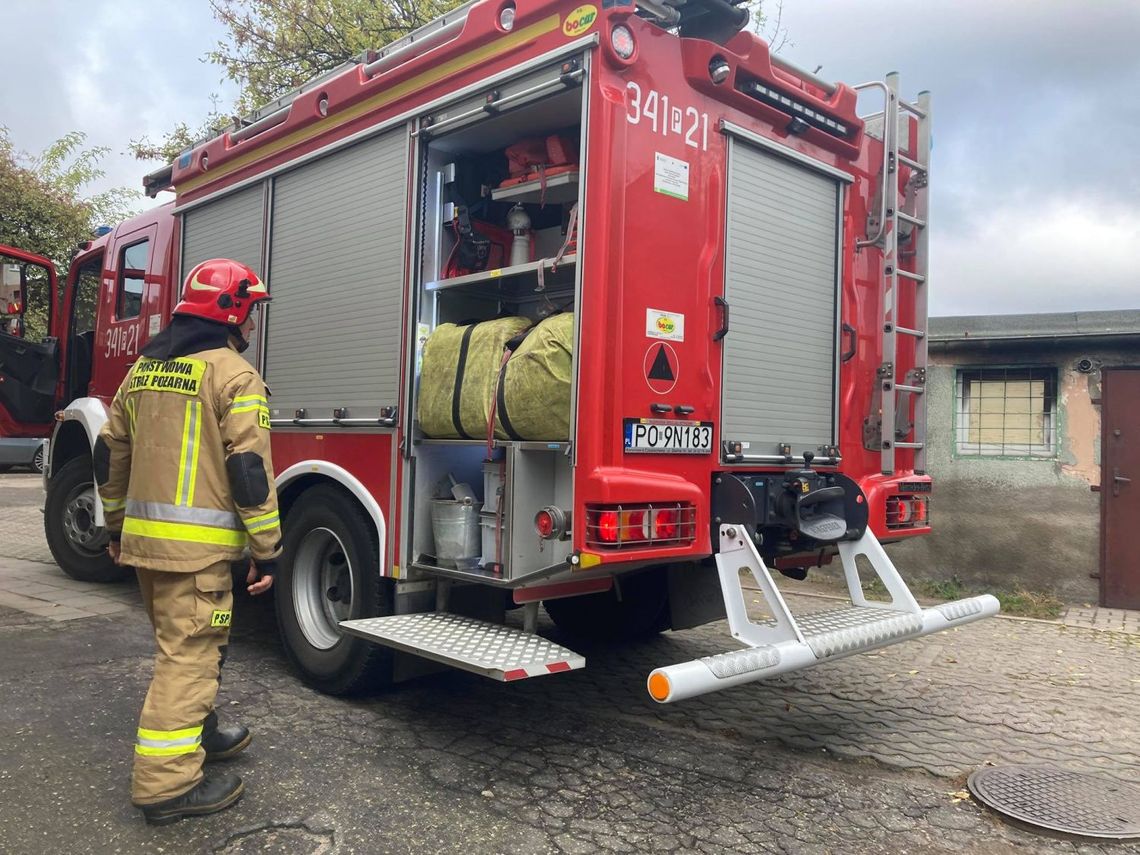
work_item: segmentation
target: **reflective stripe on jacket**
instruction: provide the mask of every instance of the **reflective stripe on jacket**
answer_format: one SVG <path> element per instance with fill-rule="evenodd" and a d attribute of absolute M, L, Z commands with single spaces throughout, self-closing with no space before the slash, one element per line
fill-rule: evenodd
<path fill-rule="evenodd" d="M 219 561 L 237 560 L 247 546 L 255 560 L 276 558 L 281 536 L 270 446 L 269 414 L 265 385 L 255 370 L 231 348 L 217 348 L 167 360 L 139 359 L 112 400 L 110 418 L 99 435 L 109 448 L 108 474 L 99 491 L 109 531 L 121 533 L 122 561 L 132 565 L 157 570 L 194 572 Z"/>

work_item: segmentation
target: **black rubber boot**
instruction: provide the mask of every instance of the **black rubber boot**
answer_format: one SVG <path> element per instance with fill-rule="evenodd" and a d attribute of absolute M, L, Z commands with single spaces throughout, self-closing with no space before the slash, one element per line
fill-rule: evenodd
<path fill-rule="evenodd" d="M 252 737 L 247 727 L 240 725 L 233 725 L 221 728 L 216 728 L 208 733 L 204 733 L 201 744 L 205 752 L 205 762 L 229 759 L 242 752 L 250 744 Z"/>
<path fill-rule="evenodd" d="M 169 825 L 185 817 L 207 815 L 221 811 L 229 807 L 239 800 L 243 792 L 244 786 L 239 776 L 232 773 L 223 773 L 217 776 L 205 778 L 187 793 L 164 802 L 140 806 L 146 822 L 151 825 Z"/>

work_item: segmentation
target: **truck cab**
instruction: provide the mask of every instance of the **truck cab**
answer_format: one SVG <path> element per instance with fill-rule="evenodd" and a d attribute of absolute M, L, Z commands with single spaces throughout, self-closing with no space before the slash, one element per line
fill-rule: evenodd
<path fill-rule="evenodd" d="M 0 339 L 0 436 L 37 440 L 51 437 L 44 468 L 48 493 L 45 511 L 45 530 L 51 551 L 63 570 L 76 579 L 107 582 L 124 574 L 106 555 L 101 510 L 96 499 L 91 466 L 91 449 L 115 392 L 143 345 L 166 324 L 176 296 L 170 273 L 175 224 L 170 205 L 162 205 L 108 229 L 78 247 L 61 288 L 54 263 L 49 259 L 10 246 L 0 246 L 0 261 L 18 271 L 22 299 L 9 305 Z"/>

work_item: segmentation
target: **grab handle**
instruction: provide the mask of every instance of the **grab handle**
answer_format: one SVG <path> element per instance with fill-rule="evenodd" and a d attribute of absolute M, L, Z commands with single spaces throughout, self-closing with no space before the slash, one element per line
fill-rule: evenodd
<path fill-rule="evenodd" d="M 855 328 L 847 323 L 842 323 L 842 332 L 849 337 L 849 347 L 845 349 L 841 355 L 841 362 L 845 363 L 855 356 L 857 345 L 857 336 Z"/>
<path fill-rule="evenodd" d="M 723 308 L 723 325 L 713 336 L 713 341 L 720 341 L 724 339 L 729 332 L 730 324 L 730 307 L 727 301 L 719 295 L 714 298 L 715 305 Z"/>

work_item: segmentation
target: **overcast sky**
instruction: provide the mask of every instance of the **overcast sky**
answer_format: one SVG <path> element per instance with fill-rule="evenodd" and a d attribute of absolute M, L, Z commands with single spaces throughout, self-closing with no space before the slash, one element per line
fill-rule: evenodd
<path fill-rule="evenodd" d="M 830 80 L 857 84 L 899 70 L 906 98 L 925 88 L 933 92 L 932 247 L 932 315 L 1140 308 L 1140 0 L 930 0 L 908 4 L 878 0 L 784 0 L 783 20 L 791 41 L 782 55 Z M 146 134 L 155 139 L 180 120 L 195 125 L 210 108 L 209 94 L 218 93 L 226 105 L 234 89 L 221 81 L 221 70 L 200 60 L 223 34 L 202 0 L 2 0 L 0 19 L 7 38 L 0 54 L 0 119 L 18 148 L 35 153 L 70 129 L 85 131 L 92 145 L 109 145 L 107 184 L 138 187 L 142 175 L 158 164 L 141 164 L 124 153 L 127 140 Z"/>

